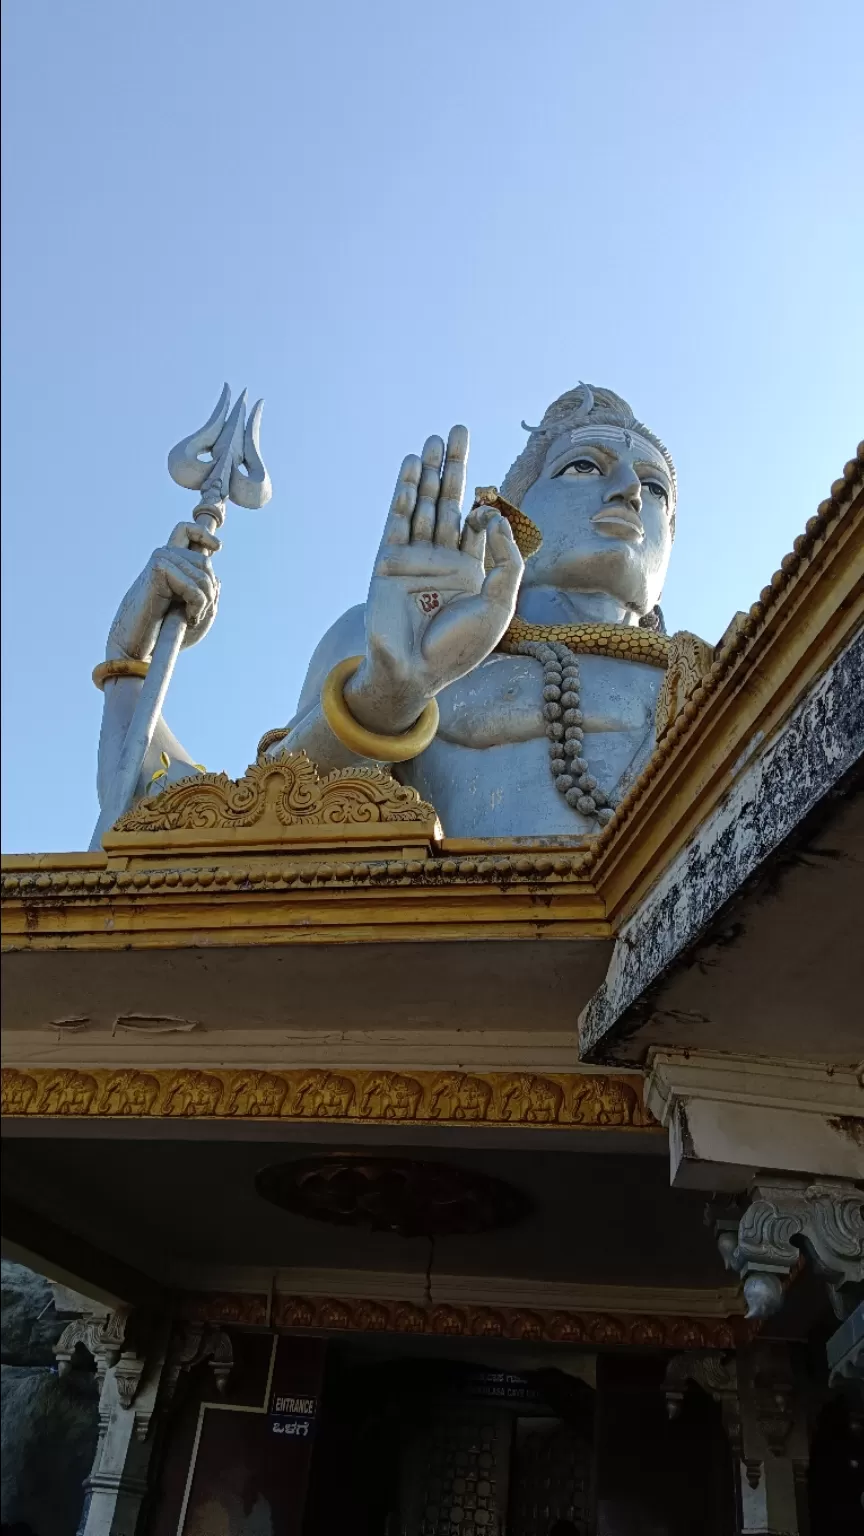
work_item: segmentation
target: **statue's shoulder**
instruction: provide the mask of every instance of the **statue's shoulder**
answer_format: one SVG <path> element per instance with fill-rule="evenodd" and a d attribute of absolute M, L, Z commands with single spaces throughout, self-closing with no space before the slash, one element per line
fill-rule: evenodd
<path fill-rule="evenodd" d="M 312 655 L 298 703 L 297 714 L 302 715 L 317 702 L 323 684 L 328 674 L 337 663 L 349 656 L 364 654 L 366 649 L 365 620 L 365 604 L 361 603 L 354 606 L 341 615 L 324 635 Z"/>

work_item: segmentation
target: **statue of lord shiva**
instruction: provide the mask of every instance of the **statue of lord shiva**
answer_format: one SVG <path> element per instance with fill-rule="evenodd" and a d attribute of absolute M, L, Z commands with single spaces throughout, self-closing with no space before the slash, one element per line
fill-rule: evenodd
<path fill-rule="evenodd" d="M 402 463 L 364 603 L 348 610 L 326 633 L 313 653 L 293 720 L 263 737 L 259 752 L 304 751 L 322 774 L 336 768 L 382 763 L 435 807 L 447 836 L 462 838 L 573 838 L 600 831 L 652 752 L 668 701 L 670 642 L 658 607 L 675 532 L 676 476 L 670 453 L 623 399 L 609 390 L 580 385 L 551 404 L 497 490 L 480 490 L 463 519 L 469 432 L 456 425 L 445 442 L 435 435 Z M 108 636 L 105 702 L 99 761 L 99 799 L 104 800 L 160 626 L 171 604 L 185 607 L 187 646 L 202 640 L 216 615 L 220 587 L 210 559 L 220 542 L 195 523 L 182 523 L 154 554 L 123 600 Z M 137 794 L 153 793 L 195 771 L 194 760 L 160 719 L 139 778 Z"/>

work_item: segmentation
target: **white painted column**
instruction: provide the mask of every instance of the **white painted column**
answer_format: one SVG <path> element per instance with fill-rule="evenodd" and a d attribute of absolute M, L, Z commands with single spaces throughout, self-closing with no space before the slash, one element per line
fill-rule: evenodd
<path fill-rule="evenodd" d="M 808 1456 L 807 1428 L 801 1398 L 797 1391 L 785 1346 L 776 1344 L 758 1344 L 737 1352 L 741 1423 L 740 1499 L 742 1536 L 806 1536 L 809 1524 L 805 1485 Z"/>
<path fill-rule="evenodd" d="M 99 1437 L 92 1470 L 85 1484 L 85 1503 L 77 1536 L 135 1536 L 148 1481 L 153 1442 L 149 1432 L 165 1361 L 168 1328 L 166 1324 L 154 1330 L 146 1353 L 98 1349 L 99 1335 L 125 1333 L 125 1328 L 112 1327 L 114 1316 L 110 1314 L 99 1324 L 78 1323 L 71 1326 L 80 1336 L 72 1341 L 72 1349 L 78 1342 L 93 1353 L 101 1383 L 99 1406 Z M 81 1335 L 90 1327 L 90 1340 Z"/>

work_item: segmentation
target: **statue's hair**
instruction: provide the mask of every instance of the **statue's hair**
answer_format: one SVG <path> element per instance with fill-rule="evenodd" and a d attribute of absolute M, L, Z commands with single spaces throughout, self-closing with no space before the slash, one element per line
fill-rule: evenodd
<path fill-rule="evenodd" d="M 673 494 L 677 494 L 677 480 L 674 464 L 667 448 L 655 434 L 636 418 L 628 403 L 612 391 L 581 384 L 577 388 L 564 393 L 548 407 L 538 428 L 529 428 L 523 423 L 530 434 L 528 443 L 509 469 L 501 485 L 501 496 L 519 508 L 525 495 L 540 475 L 547 451 L 552 440 L 566 430 L 593 424 L 617 426 L 637 433 L 646 439 L 662 453 L 672 477 Z M 674 536 L 675 509 L 673 504 L 671 511 L 672 532 Z"/>

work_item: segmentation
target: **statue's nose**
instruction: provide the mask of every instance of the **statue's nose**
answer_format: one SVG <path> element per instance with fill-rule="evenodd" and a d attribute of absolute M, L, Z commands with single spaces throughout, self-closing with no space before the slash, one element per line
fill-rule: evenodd
<path fill-rule="evenodd" d="M 604 498 L 604 503 L 623 502 L 636 513 L 641 513 L 642 501 L 642 487 L 638 476 L 633 469 L 628 466 L 621 466 L 617 475 L 613 476 Z"/>

